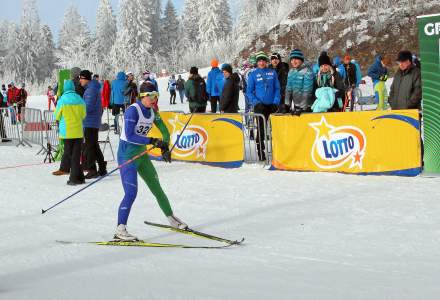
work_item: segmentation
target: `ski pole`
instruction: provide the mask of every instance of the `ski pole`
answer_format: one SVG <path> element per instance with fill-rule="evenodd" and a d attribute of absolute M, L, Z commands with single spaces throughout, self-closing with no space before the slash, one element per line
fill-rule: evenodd
<path fill-rule="evenodd" d="M 79 190 L 58 202 L 46 209 L 42 209 L 42 214 L 44 214 L 48 211 L 63 203 L 76 195 L 110 175 L 120 169 L 133 162 L 139 158 L 146 154 L 155 148 L 154 146 L 153 146 L 130 159 L 105 175 L 100 177 Z M 192 113 L 188 121 L 183 128 L 180 135 L 179 135 L 170 151 L 171 153 L 179 141 L 180 137 L 185 130 L 189 124 L 194 114 L 195 113 Z"/>
<path fill-rule="evenodd" d="M 131 159 L 120 165 L 113 170 L 109 172 L 105 175 L 100 177 L 87 185 L 74 193 L 65 198 L 57 203 L 46 209 L 42 209 L 42 214 L 43 214 L 50 210 L 66 201 L 76 195 L 93 185 L 105 178 L 109 176 L 113 173 L 131 163 L 155 148 L 156 147 L 152 147 L 135 156 Z"/>

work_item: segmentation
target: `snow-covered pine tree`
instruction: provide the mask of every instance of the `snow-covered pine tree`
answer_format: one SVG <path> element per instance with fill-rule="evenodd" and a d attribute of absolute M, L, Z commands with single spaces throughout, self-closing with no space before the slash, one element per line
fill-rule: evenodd
<path fill-rule="evenodd" d="M 202 46 L 207 46 L 218 40 L 223 39 L 225 35 L 223 31 L 223 17 L 222 13 L 224 12 L 222 6 L 224 6 L 224 0 L 200 0 L 199 6 L 203 7 L 203 12 L 200 17 L 199 28 L 199 35 L 198 39 Z"/>
<path fill-rule="evenodd" d="M 64 19 L 59 35 L 59 50 L 57 54 L 59 61 L 59 65 L 66 68 L 70 68 L 75 66 L 79 66 L 82 68 L 86 68 L 91 66 L 89 55 L 91 47 L 91 38 L 89 29 L 86 21 L 78 12 L 76 7 L 72 5 L 67 10 L 65 14 Z"/>
<path fill-rule="evenodd" d="M 151 47 L 152 52 L 157 52 L 162 49 L 161 26 L 161 17 L 162 13 L 161 4 L 161 0 L 151 0 L 150 20 L 151 20 L 150 24 L 151 32 L 151 41 L 152 49 Z"/>
<path fill-rule="evenodd" d="M 20 45 L 19 40 L 19 27 L 14 23 L 9 23 L 8 33 L 6 36 L 6 55 L 4 58 L 2 68 L 4 71 L 4 76 L 6 80 L 11 81 L 16 81 L 18 77 L 17 77 L 20 73 L 20 67 L 22 63 L 19 50 Z"/>
<path fill-rule="evenodd" d="M 96 32 L 91 51 L 91 59 L 94 65 L 93 70 L 96 72 L 101 73 L 104 77 L 108 76 L 112 69 L 111 62 L 109 58 L 109 54 L 116 40 L 117 30 L 116 18 L 109 0 L 100 0 L 97 12 L 96 27 Z"/>
<path fill-rule="evenodd" d="M 151 19 L 150 19 L 152 7 L 152 0 L 137 0 L 137 9 L 134 14 L 135 18 L 135 22 L 133 25 L 137 29 L 136 40 L 136 44 L 138 55 L 136 60 L 141 64 L 141 69 L 145 69 L 150 65 L 151 61 L 150 55 L 152 47 L 151 43 L 152 39 L 151 28 Z"/>
<path fill-rule="evenodd" d="M 53 71 L 55 68 L 55 45 L 53 40 L 53 36 L 49 26 L 45 25 L 40 28 L 40 39 L 37 45 L 38 60 L 38 65 L 37 70 L 36 77 L 39 83 L 44 82 L 47 78 L 51 76 Z"/>
<path fill-rule="evenodd" d="M 37 69 L 39 66 L 37 46 L 40 41 L 40 21 L 35 0 L 24 0 L 18 39 L 19 45 L 19 53 L 21 64 L 19 70 L 19 79 L 24 82 L 32 82 L 36 81 Z"/>
<path fill-rule="evenodd" d="M 177 15 L 176 10 L 172 1 L 168 0 L 164 12 L 164 16 L 162 22 L 162 49 L 165 56 L 169 58 L 171 50 L 176 47 L 179 37 L 179 23 Z"/>
<path fill-rule="evenodd" d="M 184 9 L 182 17 L 182 23 L 185 41 L 186 45 L 190 46 L 197 46 L 199 42 L 198 40 L 199 34 L 199 23 L 201 12 L 201 4 L 199 0 L 185 0 Z"/>
<path fill-rule="evenodd" d="M 221 26 L 221 31 L 223 34 L 223 38 L 225 38 L 229 37 L 232 31 L 233 25 L 233 21 L 231 13 L 231 9 L 229 3 L 229 1 L 224 1 L 222 6 L 221 7 L 221 21 L 222 19 Z"/>

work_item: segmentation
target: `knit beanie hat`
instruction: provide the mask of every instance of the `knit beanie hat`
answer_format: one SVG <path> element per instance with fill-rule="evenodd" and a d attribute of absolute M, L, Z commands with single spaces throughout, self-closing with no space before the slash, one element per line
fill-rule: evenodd
<path fill-rule="evenodd" d="M 323 65 L 330 65 L 330 66 L 332 65 L 330 57 L 328 56 L 326 52 L 325 53 L 323 52 L 318 59 L 318 63 L 320 68 Z"/>
<path fill-rule="evenodd" d="M 265 60 L 267 62 L 269 58 L 268 57 L 266 53 L 262 51 L 260 51 L 255 54 L 257 62 L 260 60 Z"/>
<path fill-rule="evenodd" d="M 281 62 L 281 56 L 280 54 L 275 52 L 276 53 L 272 53 L 270 57 L 271 60 L 276 59 L 280 60 Z"/>
<path fill-rule="evenodd" d="M 304 63 L 304 56 L 303 52 L 299 49 L 295 49 L 290 52 L 290 60 L 295 59 L 295 58 L 298 59 L 302 60 Z"/>
<path fill-rule="evenodd" d="M 218 67 L 219 63 L 220 62 L 216 59 L 212 59 L 211 62 L 211 67 L 214 68 Z"/>
<path fill-rule="evenodd" d="M 232 74 L 232 66 L 229 64 L 226 63 L 222 65 L 221 69 L 222 71 L 226 71 L 231 74 Z"/>

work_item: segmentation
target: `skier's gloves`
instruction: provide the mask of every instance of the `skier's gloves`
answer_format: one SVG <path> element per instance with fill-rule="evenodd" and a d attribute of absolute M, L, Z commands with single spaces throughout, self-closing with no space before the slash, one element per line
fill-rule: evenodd
<path fill-rule="evenodd" d="M 170 163 L 172 162 L 171 153 L 168 149 L 164 149 L 166 150 L 162 150 L 162 159 L 166 162 Z"/>
<path fill-rule="evenodd" d="M 150 141 L 151 144 L 156 148 L 158 148 L 162 150 L 166 148 L 167 150 L 168 148 L 168 144 L 163 141 L 163 140 L 155 138 L 151 138 Z"/>

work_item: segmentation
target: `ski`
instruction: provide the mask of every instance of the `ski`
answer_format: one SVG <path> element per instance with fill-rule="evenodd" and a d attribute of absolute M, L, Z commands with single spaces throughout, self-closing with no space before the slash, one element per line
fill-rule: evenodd
<path fill-rule="evenodd" d="M 165 229 L 172 231 L 204 238 L 211 240 L 213 240 L 226 243 L 230 245 L 238 245 L 242 243 L 245 239 L 243 238 L 240 240 L 231 240 L 216 236 L 212 235 L 202 232 L 188 228 L 189 229 L 180 229 L 167 225 L 155 223 L 147 221 L 143 222 L 147 225 Z"/>
<path fill-rule="evenodd" d="M 172 248 L 195 249 L 223 249 L 232 246 L 232 244 L 225 245 L 221 246 L 196 246 L 177 244 L 154 243 L 142 241 L 135 241 L 131 242 L 125 241 L 102 241 L 94 242 L 68 241 L 56 240 L 57 243 L 66 244 L 84 244 L 104 246 L 132 247 L 138 247 L 161 248 Z"/>

